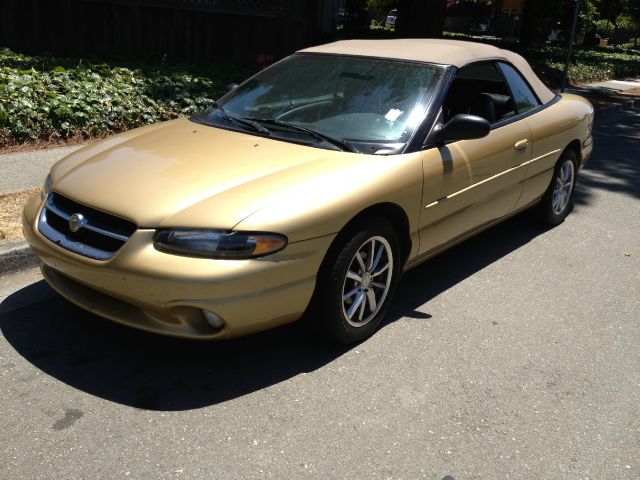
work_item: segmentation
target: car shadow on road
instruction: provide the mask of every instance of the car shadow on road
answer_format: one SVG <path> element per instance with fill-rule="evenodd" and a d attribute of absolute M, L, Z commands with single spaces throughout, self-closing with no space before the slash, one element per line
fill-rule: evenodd
<path fill-rule="evenodd" d="M 593 134 L 594 142 L 594 150 L 593 155 L 579 176 L 574 199 L 577 207 L 588 205 L 592 202 L 597 190 L 605 190 L 630 196 L 636 199 L 640 198 L 640 160 L 638 154 L 638 144 L 640 144 L 640 109 L 630 109 L 624 113 L 614 113 L 601 116 L 596 112 L 596 123 Z"/>
<path fill-rule="evenodd" d="M 141 332 L 104 320 L 78 308 L 55 295 L 32 305 L 26 299 L 42 295 L 42 289 L 49 289 L 42 280 L 11 295 L 0 306 L 0 329 L 13 348 L 36 367 L 55 378 L 77 389 L 114 402 L 143 409 L 172 411 L 193 409 L 226 401 L 271 386 L 300 374 L 321 368 L 347 352 L 349 347 L 332 345 L 315 337 L 299 324 L 295 324 L 248 337 L 221 342 L 203 342 L 174 339 Z M 418 321 L 429 321 L 430 315 L 416 310 L 444 291 L 530 241 L 545 230 L 531 222 L 527 215 L 520 215 L 487 231 L 410 271 L 403 278 L 386 320 L 385 326 L 401 318 L 412 318 Z"/>

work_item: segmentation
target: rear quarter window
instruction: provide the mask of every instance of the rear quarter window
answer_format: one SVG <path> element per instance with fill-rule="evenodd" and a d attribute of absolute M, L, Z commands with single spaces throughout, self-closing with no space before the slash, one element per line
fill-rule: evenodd
<path fill-rule="evenodd" d="M 518 114 L 525 113 L 540 106 L 541 103 L 519 72 L 513 67 L 505 63 L 499 63 L 498 65 L 504 76 L 512 92 Z"/>

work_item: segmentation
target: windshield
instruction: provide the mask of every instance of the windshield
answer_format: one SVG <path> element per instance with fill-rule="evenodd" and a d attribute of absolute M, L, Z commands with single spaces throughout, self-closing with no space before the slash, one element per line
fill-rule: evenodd
<path fill-rule="evenodd" d="M 302 127 L 331 139 L 355 142 L 405 143 L 422 120 L 444 70 L 435 65 L 380 59 L 345 56 L 296 54 L 281 61 L 253 77 L 220 99 L 216 104 L 197 116 L 193 120 L 217 123 L 231 120 L 250 119 L 274 130 L 273 135 L 279 135 L 285 125 Z"/>

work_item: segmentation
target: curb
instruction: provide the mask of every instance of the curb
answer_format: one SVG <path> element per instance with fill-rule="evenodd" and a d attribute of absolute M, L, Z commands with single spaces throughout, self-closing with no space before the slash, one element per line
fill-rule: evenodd
<path fill-rule="evenodd" d="M 0 246 L 0 277 L 22 270 L 33 267 L 36 267 L 39 263 L 38 259 L 31 249 L 26 241 L 16 241 L 1 245 Z"/>

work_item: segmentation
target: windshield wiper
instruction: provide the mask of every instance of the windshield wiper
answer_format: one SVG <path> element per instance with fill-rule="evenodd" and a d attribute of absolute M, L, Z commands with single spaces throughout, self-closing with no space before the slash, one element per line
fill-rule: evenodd
<path fill-rule="evenodd" d="M 264 134 L 271 135 L 272 131 L 262 125 L 264 124 L 276 125 L 288 129 L 305 133 L 319 140 L 327 142 L 337 146 L 340 150 L 355 153 L 360 153 L 356 148 L 345 140 L 304 127 L 299 125 L 286 122 L 275 119 L 269 119 L 249 117 L 239 117 L 229 114 L 223 107 L 216 102 L 212 106 L 219 110 L 225 120 L 238 123 L 252 128 L 256 131 Z"/>
<path fill-rule="evenodd" d="M 271 134 L 271 131 L 253 119 L 241 117 L 237 117 L 229 114 L 224 108 L 216 102 L 212 105 L 219 110 L 225 120 L 238 123 L 242 125 L 251 127 L 257 132 L 269 135 Z"/>
<path fill-rule="evenodd" d="M 334 137 L 330 135 L 316 131 L 300 125 L 290 123 L 275 119 L 268 119 L 248 117 L 242 119 L 262 123 L 280 126 L 280 127 L 305 133 L 316 138 L 316 139 L 328 142 L 336 146 L 343 151 L 348 151 L 354 153 L 358 153 L 358 150 L 352 145 L 346 141 L 340 138 Z"/>

